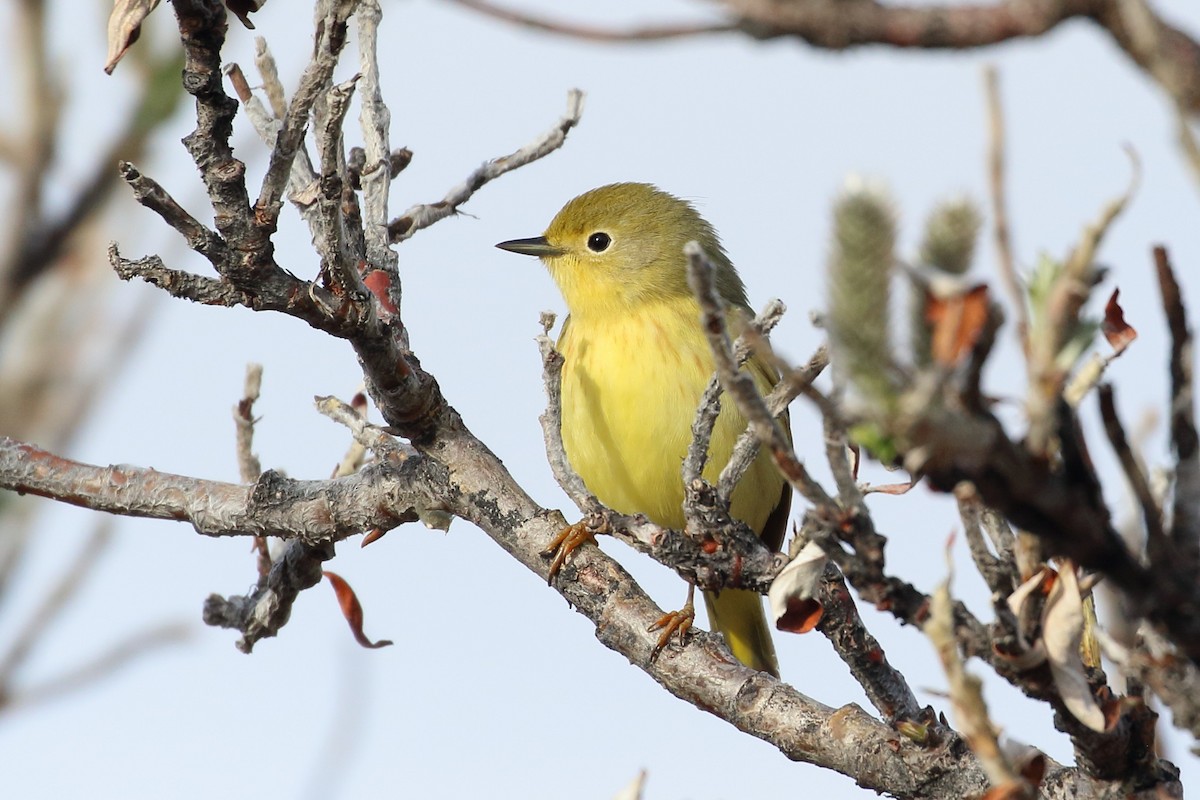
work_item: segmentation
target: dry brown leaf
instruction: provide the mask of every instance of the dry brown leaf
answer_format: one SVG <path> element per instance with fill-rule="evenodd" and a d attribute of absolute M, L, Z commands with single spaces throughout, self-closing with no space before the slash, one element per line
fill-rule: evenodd
<path fill-rule="evenodd" d="M 822 549 L 813 542 L 809 542 L 801 550 L 799 554 L 777 575 L 768 592 L 768 597 L 777 629 L 795 633 L 805 633 L 811 631 L 819 622 L 823 613 L 823 607 L 814 597 L 826 564 L 826 557 Z"/>
<path fill-rule="evenodd" d="M 109 75 L 113 72 L 117 64 L 140 35 L 140 27 L 144 20 L 159 5 L 159 0 L 116 0 L 108 21 L 107 32 L 108 45 L 107 60 L 103 70 Z"/>
<path fill-rule="evenodd" d="M 252 30 L 256 28 L 249 17 L 249 14 L 258 11 L 266 2 L 266 0 L 226 0 L 225 5 L 243 24 L 247 28 Z"/>
<path fill-rule="evenodd" d="M 1067 562 L 1060 571 L 1047 599 L 1044 615 L 1042 636 L 1054 682 L 1068 710 L 1081 722 L 1094 731 L 1105 732 L 1115 720 L 1109 719 L 1094 697 L 1080 653 L 1084 624 L 1083 603 L 1073 564 Z"/>
<path fill-rule="evenodd" d="M 366 534 L 364 536 L 359 546 L 365 548 L 366 546 L 375 542 L 382 538 L 388 532 L 379 528 L 374 528 Z"/>
<path fill-rule="evenodd" d="M 1119 287 L 1113 291 L 1106 305 L 1101 329 L 1107 340 L 1114 350 L 1114 357 L 1119 356 L 1138 336 L 1136 329 L 1129 325 L 1125 320 L 1122 307 L 1118 304 L 1119 292 Z"/>
<path fill-rule="evenodd" d="M 351 629 L 355 639 L 362 647 L 374 649 L 392 645 L 392 640 L 381 640 L 373 642 L 363 633 L 363 609 L 354 591 L 346 581 L 335 573 L 325 570 L 324 575 L 330 582 L 333 587 L 340 607 Z"/>
<path fill-rule="evenodd" d="M 974 346 L 988 318 L 989 298 L 987 286 L 980 284 L 963 293 L 940 298 L 932 293 L 926 293 L 925 317 L 931 326 L 931 354 L 937 363 L 947 368 L 957 366 Z"/>

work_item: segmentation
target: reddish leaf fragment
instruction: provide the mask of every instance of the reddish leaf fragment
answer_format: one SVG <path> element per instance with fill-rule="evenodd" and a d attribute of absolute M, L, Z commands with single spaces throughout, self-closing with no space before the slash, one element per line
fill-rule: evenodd
<path fill-rule="evenodd" d="M 1010 782 L 988 789 L 982 796 L 981 800 L 1023 800 L 1029 796 L 1028 786 L 1022 781 L 1010 781 Z"/>
<path fill-rule="evenodd" d="M 1114 357 L 1120 355 L 1138 336 L 1136 329 L 1129 325 L 1125 320 L 1122 307 L 1118 304 L 1119 290 L 1115 288 L 1106 305 L 1104 317 L 1101 327 L 1103 333 L 1108 343 L 1114 348 Z"/>
<path fill-rule="evenodd" d="M 363 633 L 363 609 L 353 590 L 347 582 L 337 574 L 326 570 L 324 575 L 330 582 L 333 587 L 343 614 L 349 624 L 355 639 L 362 647 L 374 649 L 392 645 L 392 640 L 381 640 L 373 642 Z"/>
<path fill-rule="evenodd" d="M 375 542 L 382 538 L 387 532 L 379 528 L 374 528 L 365 535 L 360 546 L 365 548 L 366 546 Z"/>
<path fill-rule="evenodd" d="M 814 629 L 819 622 L 823 615 L 823 608 L 817 600 L 810 598 L 806 599 L 790 598 L 787 602 L 786 610 L 776 621 L 776 627 L 780 630 L 800 634 L 806 633 Z"/>
<path fill-rule="evenodd" d="M 365 285 L 377 299 L 384 310 L 391 314 L 398 314 L 398 309 L 390 297 L 391 279 L 388 273 L 382 270 L 373 270 L 364 276 L 363 281 Z"/>
<path fill-rule="evenodd" d="M 927 292 L 926 298 L 925 315 L 931 327 L 931 353 L 936 362 L 947 367 L 957 366 L 974 346 L 988 318 L 989 298 L 987 286 L 980 284 L 963 293 L 947 297 L 939 297 Z"/>
<path fill-rule="evenodd" d="M 1027 754 L 1016 760 L 1016 766 L 1020 774 L 1030 785 L 1035 787 L 1040 786 L 1046 771 L 1046 755 L 1031 748 Z"/>

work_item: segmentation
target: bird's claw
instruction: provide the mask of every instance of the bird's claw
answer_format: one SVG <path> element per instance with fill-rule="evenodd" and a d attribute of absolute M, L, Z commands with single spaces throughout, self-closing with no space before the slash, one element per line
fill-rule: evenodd
<path fill-rule="evenodd" d="M 567 557 L 582 545 L 588 542 L 595 543 L 595 534 L 585 520 L 567 526 L 561 530 L 542 552 L 543 556 L 552 557 L 547 579 L 548 583 L 552 583 L 564 564 Z"/>
<path fill-rule="evenodd" d="M 694 584 L 689 589 L 688 598 L 684 605 L 681 609 L 664 614 L 654 623 L 648 627 L 649 633 L 658 630 L 663 630 L 650 654 L 650 661 L 654 661 L 665 648 L 673 635 L 678 634 L 678 640 L 681 647 L 685 644 L 687 635 L 691 628 L 695 618 L 694 597 Z"/>

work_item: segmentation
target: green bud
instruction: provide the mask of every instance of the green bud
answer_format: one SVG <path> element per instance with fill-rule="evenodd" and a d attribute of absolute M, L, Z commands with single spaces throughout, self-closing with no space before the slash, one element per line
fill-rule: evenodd
<path fill-rule="evenodd" d="M 928 218 L 920 253 L 921 260 L 924 264 L 954 275 L 962 275 L 968 270 L 972 262 L 979 232 L 982 225 L 982 216 L 974 204 L 967 197 L 941 203 Z"/>
<path fill-rule="evenodd" d="M 896 393 L 891 379 L 894 367 L 890 341 L 889 310 L 890 287 L 895 260 L 896 223 L 890 202 L 882 192 L 856 187 L 847 190 L 835 203 L 833 241 L 828 268 L 830 294 L 828 324 L 834 363 L 848 381 L 866 397 L 876 401 L 890 401 Z"/>

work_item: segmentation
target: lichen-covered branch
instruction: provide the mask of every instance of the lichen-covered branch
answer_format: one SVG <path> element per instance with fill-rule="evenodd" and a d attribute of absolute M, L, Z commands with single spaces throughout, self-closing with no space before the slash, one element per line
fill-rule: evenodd
<path fill-rule="evenodd" d="M 417 477 L 428 469 L 438 474 L 442 468 L 426 460 L 412 459 L 394 467 L 382 465 L 347 478 L 328 481 L 297 481 L 268 470 L 254 485 L 229 484 L 128 466 L 100 467 L 66 459 L 25 443 L 0 437 L 0 488 L 51 498 L 65 503 L 118 515 L 188 522 L 201 534 L 212 536 L 285 535 L 313 544 L 334 541 L 377 527 L 387 529 L 417 518 L 417 510 L 439 503 L 426 486 L 437 483 Z"/>

